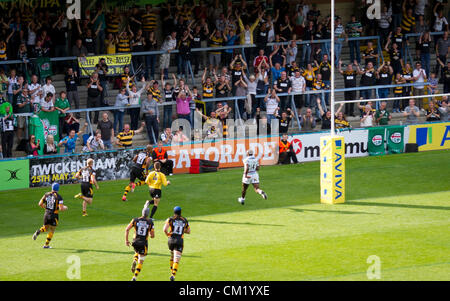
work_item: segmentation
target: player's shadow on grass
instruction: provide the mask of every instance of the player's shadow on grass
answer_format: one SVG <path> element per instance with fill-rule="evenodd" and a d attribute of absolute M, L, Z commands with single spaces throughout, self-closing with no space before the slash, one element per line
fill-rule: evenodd
<path fill-rule="evenodd" d="M 201 220 L 198 219 L 194 220 L 193 219 L 189 219 L 189 222 L 209 223 L 220 224 L 240 225 L 257 226 L 268 226 L 281 227 L 285 225 L 271 224 L 254 223 L 248 222 L 238 222 L 220 221 Z"/>
<path fill-rule="evenodd" d="M 343 214 L 350 214 L 348 215 L 355 214 L 379 214 L 377 213 L 364 212 L 352 211 L 334 210 L 323 210 L 307 209 L 289 208 L 290 210 L 298 212 L 311 212 L 324 213 Z"/>
<path fill-rule="evenodd" d="M 450 207 L 446 206 L 442 206 L 422 205 L 405 204 L 389 203 L 369 202 L 361 202 L 357 201 L 351 202 L 352 201 L 342 204 L 345 205 L 350 205 L 371 206 L 392 207 L 402 208 L 421 209 L 447 210 L 450 210 Z"/>
<path fill-rule="evenodd" d="M 112 254 L 123 254 L 127 255 L 134 254 L 134 250 L 130 246 L 130 251 L 121 251 L 105 250 L 85 249 L 80 249 L 62 248 L 58 248 L 55 250 L 59 250 L 70 251 L 76 253 L 81 253 L 94 252 Z M 148 255 L 151 256 L 159 256 L 166 257 L 171 254 L 170 253 L 164 254 L 152 252 L 150 251 Z M 183 254 L 183 257 L 200 257 L 202 256 L 189 255 Z"/>

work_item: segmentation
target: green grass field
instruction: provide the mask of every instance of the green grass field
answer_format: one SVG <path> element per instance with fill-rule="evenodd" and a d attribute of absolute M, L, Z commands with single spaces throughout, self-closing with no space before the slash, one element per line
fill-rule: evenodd
<path fill-rule="evenodd" d="M 217 173 L 194 175 L 176 175 L 170 178 L 172 185 L 163 190 L 163 199 L 155 216 L 155 239 L 149 241 L 149 252 L 138 280 L 168 280 L 170 275 L 167 239 L 162 230 L 164 220 L 170 216 L 174 206 L 179 205 L 190 222 L 192 233 L 185 236 L 185 248 L 176 280 L 368 280 L 366 273 L 370 265 L 366 260 L 373 254 L 381 259 L 381 280 L 450 280 L 450 151 L 431 152 L 351 159 L 347 159 L 347 203 L 337 205 L 319 204 L 319 163 L 263 167 L 260 172 L 261 185 L 270 198 L 266 201 L 250 189 L 244 207 L 237 202 L 241 187 L 242 169 L 221 170 Z M 131 218 L 139 216 L 145 200 L 149 198 L 147 188 L 139 186 L 126 203 L 120 200 L 126 181 L 99 182 L 100 190 L 95 191 L 93 206 L 88 207 L 89 217 L 81 217 L 81 202 L 72 198 L 80 190 L 79 185 L 64 185 L 60 191 L 69 210 L 60 214 L 60 221 L 51 244 L 54 249 L 42 249 L 46 234 L 41 234 L 35 242 L 30 237 L 42 223 L 43 210 L 36 203 L 47 189 L 32 189 L 4 192 L 0 193 L 0 280 L 68 280 L 66 274 L 70 264 L 65 260 L 72 255 L 78 255 L 81 261 L 81 280 L 130 280 L 133 250 L 124 245 L 124 231 Z"/>

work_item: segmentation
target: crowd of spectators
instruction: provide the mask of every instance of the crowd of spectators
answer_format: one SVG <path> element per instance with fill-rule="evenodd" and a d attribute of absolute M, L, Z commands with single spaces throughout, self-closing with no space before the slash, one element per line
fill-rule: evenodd
<path fill-rule="evenodd" d="M 64 12 L 45 10 L 12 4 L 9 10 L 0 13 L 0 61 L 19 59 L 25 63 L 13 65 L 0 64 L 0 91 L 3 157 L 10 157 L 14 134 L 20 142 L 24 138 L 26 120 L 22 116 L 15 118 L 13 113 L 35 113 L 39 111 L 59 111 L 61 140 L 59 146 L 66 145 L 66 152 L 74 151 L 73 144 L 86 128 L 80 129 L 80 114 L 66 111 L 80 108 L 79 88 L 84 85 L 87 90 L 86 107 L 91 108 L 115 106 L 133 106 L 113 111 L 113 122 L 107 113 L 100 118 L 99 110 L 89 114 L 91 123 L 96 125 L 97 131 L 84 145 L 83 152 L 118 146 L 130 147 L 133 135 L 146 130 L 150 144 L 156 144 L 159 139 L 180 143 L 190 140 L 181 130 L 168 134 L 173 119 L 182 118 L 192 124 L 197 115 L 208 125 L 203 133 L 192 133 L 208 139 L 226 137 L 228 128 L 226 122 L 227 118 L 264 120 L 270 126 L 271 120 L 278 120 L 281 133 L 286 133 L 294 116 L 298 115 L 302 130 L 326 129 L 330 127 L 329 94 L 321 92 L 330 88 L 331 66 L 331 43 L 316 41 L 330 38 L 333 33 L 338 40 L 335 45 L 335 62 L 346 88 L 409 83 L 418 83 L 420 86 L 374 89 L 362 89 L 345 92 L 345 100 L 361 99 L 362 105 L 356 108 L 352 103 L 339 107 L 334 117 L 338 128 L 350 127 L 347 117 L 360 114 L 362 127 L 388 123 L 391 117 L 385 103 L 371 103 L 363 100 L 379 97 L 448 93 L 450 88 L 449 29 L 442 1 L 422 0 L 382 1 L 381 20 L 368 20 L 365 13 L 354 14 L 346 24 L 337 11 L 332 21 L 329 12 L 321 13 L 316 4 L 303 1 L 271 0 L 239 1 L 166 1 L 159 8 L 148 4 L 143 7 L 134 6 L 126 9 L 98 4 L 82 13 L 82 20 L 68 20 Z M 133 66 L 125 67 L 122 74 L 115 79 L 108 77 L 108 67 L 104 59 L 100 60 L 94 72 L 86 79 L 81 78 L 78 65 L 67 62 L 54 63 L 54 70 L 65 72 L 65 91 L 56 91 L 51 77 L 40 78 L 31 58 L 69 56 L 81 57 L 95 55 L 148 51 L 163 50 L 163 54 L 133 55 Z M 446 115 L 447 104 L 444 100 L 428 105 L 427 120 L 437 120 Z M 407 100 L 393 101 L 392 113 L 404 113 L 410 119 L 414 119 L 415 110 Z M 192 48 L 251 45 L 257 46 L 194 52 Z M 408 62 L 405 49 L 415 42 L 414 67 Z M 343 45 L 350 48 L 350 59 L 344 66 L 341 56 Z M 380 35 L 381 45 L 375 45 L 373 40 L 353 39 L 370 35 Z M 112 85 L 118 89 L 114 104 L 107 101 Z M 39 144 L 29 139 L 27 153 L 34 154 Z M 124 116 L 128 112 L 131 122 L 124 125 Z M 188 86 L 191 75 L 200 80 Z M 361 8 L 364 13 L 370 4 L 363 1 Z M 436 62 L 431 62 L 431 53 L 436 54 Z M 409 33 L 418 33 L 417 37 L 407 38 Z M 224 98 L 224 101 L 208 101 L 213 98 Z M 331 33 L 331 22 L 335 23 L 335 32 Z M 416 101 L 421 113 L 423 102 Z M 443 92 L 438 89 L 439 82 L 443 83 Z M 235 106 L 234 97 L 241 97 Z M 166 102 L 172 105 L 157 106 Z"/>

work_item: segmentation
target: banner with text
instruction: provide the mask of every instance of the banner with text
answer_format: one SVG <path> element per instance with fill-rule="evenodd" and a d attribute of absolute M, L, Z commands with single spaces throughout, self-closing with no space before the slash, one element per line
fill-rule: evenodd
<path fill-rule="evenodd" d="M 329 132 L 322 132 L 318 133 L 309 133 L 293 135 L 289 140 L 292 144 L 298 160 L 300 162 L 316 161 L 320 160 L 320 138 L 329 135 Z M 367 148 L 368 134 L 368 130 L 365 129 L 361 130 L 344 131 L 338 134 L 339 135 L 344 137 L 345 145 L 345 157 L 357 157 L 368 156 Z"/>
<path fill-rule="evenodd" d="M 438 150 L 450 149 L 450 122 L 444 122 L 440 123 L 431 123 L 419 125 L 413 125 L 409 126 L 409 136 L 408 143 L 417 143 L 419 151 Z"/>
<path fill-rule="evenodd" d="M 29 170 L 29 175 L 30 187 L 48 186 L 55 182 L 62 184 L 70 184 L 79 182 L 74 177 L 77 172 L 86 164 L 86 160 L 90 158 L 94 159 L 94 168 L 96 171 L 96 176 L 98 181 L 123 179 L 129 177 L 129 172 L 134 155 L 139 151 L 137 150 L 118 150 L 114 151 L 102 152 L 79 155 L 34 158 L 30 159 Z"/>
<path fill-rule="evenodd" d="M 81 70 L 81 76 L 86 77 L 90 76 L 96 70 L 96 66 L 99 62 L 101 58 L 104 58 L 108 67 L 108 71 L 107 76 L 117 76 L 123 73 L 124 66 L 130 66 L 132 57 L 131 54 L 116 54 L 114 55 L 104 55 L 96 56 L 78 57 L 78 63 Z"/>
<path fill-rule="evenodd" d="M 390 126 L 392 127 L 387 127 L 386 135 L 387 145 L 387 149 L 389 154 L 394 154 L 403 153 L 404 151 L 404 126 Z"/>
<path fill-rule="evenodd" d="M 374 128 L 369 128 L 368 137 L 368 151 L 370 156 L 374 156 L 383 155 L 385 154 L 385 136 L 386 128 L 384 127 L 372 127 Z"/>

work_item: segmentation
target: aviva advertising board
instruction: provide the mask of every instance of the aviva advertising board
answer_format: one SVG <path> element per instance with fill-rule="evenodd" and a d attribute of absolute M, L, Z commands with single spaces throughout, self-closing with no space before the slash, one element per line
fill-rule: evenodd
<path fill-rule="evenodd" d="M 450 149 L 450 122 L 443 123 L 439 123 L 416 125 L 409 126 L 409 143 L 417 143 L 419 152 L 420 151 L 437 150 Z"/>
<path fill-rule="evenodd" d="M 340 136 L 324 136 L 320 138 L 320 148 L 321 158 L 320 164 L 321 194 L 320 198 L 322 203 L 333 204 L 345 202 L 345 150 L 344 137 Z"/>

